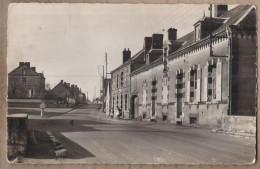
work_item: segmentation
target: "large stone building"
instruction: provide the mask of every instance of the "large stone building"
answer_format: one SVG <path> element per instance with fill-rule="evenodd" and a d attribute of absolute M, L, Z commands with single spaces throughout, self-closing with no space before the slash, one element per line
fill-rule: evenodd
<path fill-rule="evenodd" d="M 168 39 L 164 44 L 164 54 L 152 63 L 146 65 L 131 73 L 131 83 L 135 85 L 131 89 L 131 94 L 134 101 L 132 112 L 134 117 L 144 119 L 166 120 L 172 122 L 189 124 L 196 123 L 206 125 L 216 126 L 220 125 L 224 117 L 228 115 L 238 115 L 255 116 L 256 98 L 256 21 L 255 7 L 248 5 L 241 5 L 231 10 L 223 12 L 222 14 L 212 18 L 204 17 L 194 24 L 194 31 L 178 39 L 177 38 L 177 29 L 168 29 Z M 210 26 L 213 30 L 208 30 Z"/>
<path fill-rule="evenodd" d="M 45 78 L 43 74 L 44 73 L 37 73 L 35 67 L 30 67 L 30 62 L 19 62 L 19 66 L 8 74 L 8 98 L 11 99 L 40 99 L 44 98 L 45 88 Z"/>
<path fill-rule="evenodd" d="M 131 109 L 128 108 L 131 117 L 146 120 L 168 121 L 173 123 L 192 124 L 198 124 L 214 126 L 218 126 L 223 125 L 223 121 L 228 118 L 228 121 L 243 121 L 239 117 L 254 117 L 245 120 L 255 125 L 256 105 L 256 36 L 256 10 L 254 6 L 248 5 L 240 5 L 229 11 L 226 5 L 222 6 L 215 6 L 215 17 L 204 17 L 193 25 L 195 30 L 177 39 L 177 29 L 173 28 L 168 29 L 168 38 L 162 43 L 162 36 L 146 38 L 144 47 L 145 63 L 139 68 L 130 71 L 121 77 L 122 69 L 130 69 L 127 63 L 122 65 L 114 71 L 113 81 L 114 95 L 116 101 L 116 105 L 123 105 L 124 101 L 120 103 L 120 98 L 124 98 L 125 93 L 128 99 L 126 103 L 131 105 Z M 127 77 L 128 85 L 120 89 L 120 82 Z M 154 44 L 153 38 L 159 40 Z M 153 45 L 157 45 L 155 49 Z M 129 85 L 129 78 L 131 82 Z M 246 125 L 249 123 L 242 123 Z"/>

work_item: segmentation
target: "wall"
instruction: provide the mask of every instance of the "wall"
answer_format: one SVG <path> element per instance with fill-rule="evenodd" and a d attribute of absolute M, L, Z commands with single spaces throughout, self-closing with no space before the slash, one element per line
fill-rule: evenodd
<path fill-rule="evenodd" d="M 240 115 L 255 116 L 256 114 L 256 76 L 256 71 L 257 67 L 256 62 L 256 35 L 237 33 L 236 35 L 234 32 L 234 36 L 232 39 L 232 44 L 233 48 L 232 55 L 233 53 L 232 66 L 232 101 L 231 105 L 233 110 L 231 111 L 232 115 Z"/>
<path fill-rule="evenodd" d="M 44 81 L 44 79 L 39 77 L 40 76 L 17 76 L 9 75 L 9 79 L 8 83 L 10 84 L 8 87 L 8 97 L 11 98 L 29 98 L 28 90 L 33 90 L 34 95 L 30 98 L 43 98 L 44 94 L 45 79 Z M 26 79 L 26 84 L 23 84 L 22 82 L 22 78 L 25 77 Z"/>
<path fill-rule="evenodd" d="M 227 57 L 218 59 L 222 63 L 221 90 L 221 101 L 214 100 L 209 102 L 208 98 L 204 98 L 204 77 L 206 76 L 203 72 L 203 68 L 213 61 L 217 63 L 217 59 L 209 56 L 210 51 L 208 46 L 210 45 L 206 44 L 197 48 L 190 48 L 187 53 L 177 58 L 170 59 L 168 63 L 168 92 L 169 96 L 167 106 L 162 106 L 162 89 L 163 65 L 161 64 L 153 67 L 140 73 L 133 73 L 131 80 L 132 83 L 131 94 L 138 97 L 138 104 L 137 102 L 138 109 L 135 113 L 135 118 L 142 119 L 146 113 L 146 119 L 151 119 L 151 84 L 152 78 L 157 77 L 157 96 L 155 108 L 156 113 L 156 120 L 159 121 L 163 120 L 163 115 L 167 115 L 167 121 L 175 123 L 177 122 L 177 118 L 176 113 L 177 109 L 176 104 L 177 100 L 176 95 L 176 71 L 182 69 L 185 75 L 184 78 L 185 86 L 184 90 L 186 95 L 183 97 L 182 120 L 183 124 L 190 124 L 190 117 L 196 117 L 198 124 L 218 126 L 222 123 L 220 123 L 222 115 L 227 115 L 228 111 L 228 96 L 229 92 L 228 83 L 228 61 Z M 187 100 L 187 83 L 188 79 L 187 73 L 192 66 L 197 65 L 201 68 L 201 80 L 200 101 L 191 102 Z M 228 47 L 228 39 L 221 39 L 218 43 L 214 43 L 214 53 L 218 55 L 223 55 L 228 56 L 229 52 Z M 143 105 L 143 84 L 146 80 L 147 84 L 147 96 L 146 105 Z"/>
<path fill-rule="evenodd" d="M 238 132 L 247 133 L 256 134 L 256 117 L 244 116 L 236 116 L 231 115 L 227 116 L 223 116 L 221 120 L 221 125 L 222 129 L 227 131 Z"/>
<path fill-rule="evenodd" d="M 114 109 L 114 114 L 117 107 L 117 106 L 121 109 L 122 106 L 122 111 L 124 115 L 124 118 L 129 118 L 130 114 L 129 115 L 130 105 L 130 70 L 130 64 L 127 64 L 120 69 L 112 73 L 112 95 L 111 93 L 112 106 Z M 125 110 L 125 94 L 127 94 L 127 107 Z M 123 86 L 121 86 L 121 72 L 123 72 Z M 117 89 L 117 74 L 119 78 L 118 84 L 119 82 L 119 86 Z M 121 95 L 123 96 L 122 105 L 121 104 Z M 117 103 L 117 95 L 118 97 L 118 106 Z M 114 105 L 113 102 L 113 98 L 114 100 Z M 114 118 L 116 117 L 115 115 Z"/>
<path fill-rule="evenodd" d="M 7 118 L 7 127 L 8 133 L 7 148 L 8 152 L 7 154 L 8 160 L 10 160 L 18 156 L 23 155 L 27 152 L 27 133 L 28 119 L 28 115 L 26 114 L 16 114 L 14 115 L 8 115 Z"/>

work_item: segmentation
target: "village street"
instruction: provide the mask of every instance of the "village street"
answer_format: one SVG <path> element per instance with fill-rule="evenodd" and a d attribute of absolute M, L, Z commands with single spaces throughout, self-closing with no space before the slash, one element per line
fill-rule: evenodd
<path fill-rule="evenodd" d="M 93 163 L 157 163 L 240 163 L 250 163 L 253 161 L 255 145 L 255 138 L 242 138 L 238 139 L 234 136 L 223 134 L 213 133 L 208 129 L 169 124 L 163 124 L 148 122 L 144 122 L 125 120 L 105 120 L 105 115 L 98 111 L 97 105 L 85 105 L 80 108 L 70 111 L 67 113 L 45 118 L 37 118 L 34 116 L 29 116 L 29 120 L 28 125 L 29 129 L 37 131 L 35 136 L 39 146 L 35 152 L 29 152 L 29 154 L 25 159 L 26 162 L 37 163 L 57 163 L 57 159 L 53 155 L 55 151 L 47 147 L 53 146 L 45 137 L 47 131 L 51 131 L 65 147 L 69 153 L 69 157 L 61 161 L 76 163 L 80 162 Z"/>

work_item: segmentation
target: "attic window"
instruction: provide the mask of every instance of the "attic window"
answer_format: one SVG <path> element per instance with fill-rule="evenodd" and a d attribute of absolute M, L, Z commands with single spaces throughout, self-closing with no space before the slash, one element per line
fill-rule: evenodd
<path fill-rule="evenodd" d="M 26 75 L 26 69 L 23 69 L 22 72 L 23 75 Z"/>
<path fill-rule="evenodd" d="M 195 28 L 195 41 L 197 41 L 201 39 L 201 25 L 199 24 L 200 25 L 196 25 Z"/>

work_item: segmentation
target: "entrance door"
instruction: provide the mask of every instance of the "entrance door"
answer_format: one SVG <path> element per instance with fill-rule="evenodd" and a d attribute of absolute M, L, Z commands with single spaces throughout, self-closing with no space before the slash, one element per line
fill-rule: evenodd
<path fill-rule="evenodd" d="M 184 95 L 183 97 L 183 87 L 184 89 L 183 82 L 183 73 L 179 74 L 177 74 L 177 83 L 176 88 L 177 86 L 177 120 L 179 121 L 181 119 L 178 119 L 179 118 L 181 117 L 182 113 L 183 99 Z"/>

